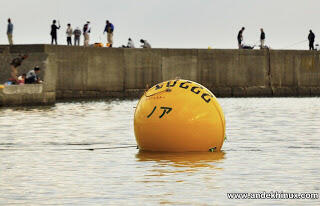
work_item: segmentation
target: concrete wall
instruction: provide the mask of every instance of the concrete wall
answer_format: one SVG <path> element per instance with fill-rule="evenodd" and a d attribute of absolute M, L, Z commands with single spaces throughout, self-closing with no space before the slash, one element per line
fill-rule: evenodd
<path fill-rule="evenodd" d="M 270 83 L 273 89 L 274 96 L 309 96 L 320 95 L 320 59 L 319 52 L 309 51 L 273 51 L 270 53 L 271 65 L 271 79 Z"/>
<path fill-rule="evenodd" d="M 19 74 L 27 73 L 28 71 L 32 69 L 36 66 L 40 66 L 41 70 L 40 78 L 46 82 L 45 87 L 45 91 L 55 92 L 56 88 L 56 78 L 57 72 L 56 55 L 52 53 L 49 54 L 45 52 L 45 45 L 22 45 L 8 46 L 0 45 L 0 85 L 6 82 L 10 76 L 10 63 L 13 59 L 21 54 L 28 54 L 29 56 L 22 64 L 18 69 Z"/>
<path fill-rule="evenodd" d="M 21 66 L 21 70 L 29 69 L 36 64 L 44 68 L 43 77 L 47 83 L 46 91 L 55 91 L 58 99 L 71 98 L 130 97 L 139 97 L 147 86 L 151 86 L 157 83 L 178 77 L 198 82 L 213 91 L 216 96 L 232 97 L 265 96 L 311 96 L 320 95 L 320 59 L 319 52 L 314 51 L 264 50 L 224 50 L 192 49 L 149 49 L 95 48 L 42 45 L 22 45 L 10 47 L 0 47 L 0 57 L 1 63 L 0 67 L 1 81 L 5 80 L 4 75 L 8 76 L 9 63 L 12 58 L 19 53 L 28 53 L 31 57 Z"/>
<path fill-rule="evenodd" d="M 4 88 L 0 88 L 0 106 L 14 106 L 35 105 L 47 105 L 54 104 L 55 102 L 55 92 L 50 92 L 44 91 L 45 84 L 30 84 L 28 85 L 15 85 L 5 86 Z"/>

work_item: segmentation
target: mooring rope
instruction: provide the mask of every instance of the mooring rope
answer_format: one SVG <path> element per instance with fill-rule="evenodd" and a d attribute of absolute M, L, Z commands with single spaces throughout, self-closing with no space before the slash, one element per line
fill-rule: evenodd
<path fill-rule="evenodd" d="M 60 151 L 77 150 L 87 150 L 91 151 L 96 150 L 105 150 L 120 149 L 137 148 L 139 147 L 136 145 L 129 145 L 127 146 L 123 146 L 111 147 L 93 148 L 74 148 L 56 149 L 45 149 L 47 148 L 39 149 L 28 149 L 10 148 L 0 148 L 0 152 L 1 150 L 12 151 L 37 151 L 41 150 L 52 151 Z"/>
<path fill-rule="evenodd" d="M 301 44 L 309 40 L 302 40 L 304 41 L 300 41 L 295 43 L 282 48 L 280 49 L 284 49 L 289 48 L 296 45 Z"/>

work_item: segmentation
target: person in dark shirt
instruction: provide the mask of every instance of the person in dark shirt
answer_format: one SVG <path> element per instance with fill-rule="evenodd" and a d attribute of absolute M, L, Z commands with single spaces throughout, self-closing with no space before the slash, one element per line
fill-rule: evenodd
<path fill-rule="evenodd" d="M 57 44 L 57 30 L 60 29 L 60 25 L 58 26 L 56 26 L 56 20 L 53 20 L 53 24 L 51 26 L 51 34 L 50 32 L 51 36 L 51 43 L 52 45 L 55 41 L 56 46 Z"/>
<path fill-rule="evenodd" d="M 24 60 L 29 56 L 27 55 L 19 55 L 19 56 L 15 58 L 11 61 L 10 65 L 16 68 L 20 66 L 22 64 L 23 60 Z"/>
<path fill-rule="evenodd" d="M 245 29 L 245 27 L 242 27 L 240 31 L 239 30 L 237 38 L 238 42 L 238 46 L 240 50 L 242 47 L 243 36 L 243 32 Z"/>
<path fill-rule="evenodd" d="M 84 42 L 84 46 L 89 46 L 90 36 L 91 35 L 89 35 L 91 31 L 90 22 L 91 21 L 87 21 L 87 22 L 83 27 Z"/>
<path fill-rule="evenodd" d="M 10 45 L 13 45 L 12 34 L 13 36 L 13 25 L 10 18 L 8 19 L 7 34 L 8 40 Z"/>
<path fill-rule="evenodd" d="M 9 79 L 13 84 L 17 84 L 18 82 L 18 73 L 17 69 L 28 56 L 29 55 L 19 55 L 19 56 L 13 59 L 10 64 L 11 70 L 11 78 Z"/>
<path fill-rule="evenodd" d="M 79 46 L 80 44 L 80 38 L 82 33 L 80 29 L 79 28 L 78 26 L 74 31 L 73 33 L 74 35 L 74 45 L 77 46 L 75 45 Z"/>
<path fill-rule="evenodd" d="M 261 45 L 260 43 L 260 47 L 262 50 L 265 46 L 264 47 L 265 39 L 265 33 L 262 27 L 260 30 L 261 32 L 260 37 L 260 41 Z"/>
<path fill-rule="evenodd" d="M 112 48 L 113 42 L 113 36 L 114 26 L 111 22 L 110 23 L 107 19 L 106 24 L 103 34 L 106 32 L 107 32 L 107 40 L 110 48 L 111 46 Z"/>
<path fill-rule="evenodd" d="M 311 29 L 309 32 L 308 38 L 309 42 L 309 50 L 314 50 L 314 47 L 315 35 L 312 31 Z"/>

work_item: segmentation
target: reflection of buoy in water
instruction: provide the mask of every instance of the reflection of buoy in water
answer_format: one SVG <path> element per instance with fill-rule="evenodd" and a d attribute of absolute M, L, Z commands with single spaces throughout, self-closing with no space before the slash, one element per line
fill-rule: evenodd
<path fill-rule="evenodd" d="M 188 152 L 189 151 L 220 151 L 224 141 L 225 133 L 225 120 L 223 112 L 219 104 L 213 94 L 206 88 L 194 82 L 186 80 L 172 80 L 155 85 L 143 95 L 138 104 L 135 112 L 134 123 L 134 127 L 136 140 L 140 149 L 144 151 Z"/>
<path fill-rule="evenodd" d="M 216 167 L 210 163 L 212 163 L 220 161 L 224 159 L 224 157 L 225 153 L 223 151 L 217 152 L 200 152 L 172 153 L 154 152 L 150 152 L 140 151 L 136 154 L 136 158 L 140 161 L 146 161 L 161 162 L 163 165 L 166 162 L 171 165 L 176 166 L 180 168 L 184 166 L 187 167 Z"/>

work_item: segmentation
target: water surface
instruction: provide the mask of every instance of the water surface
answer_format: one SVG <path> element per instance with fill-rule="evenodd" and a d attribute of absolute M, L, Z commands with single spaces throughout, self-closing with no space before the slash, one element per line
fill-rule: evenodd
<path fill-rule="evenodd" d="M 295 192 L 320 192 L 320 98 L 226 98 L 219 100 L 225 113 L 227 126 L 227 140 L 223 147 L 223 151 L 218 153 L 146 153 L 137 151 L 133 130 L 133 115 L 137 100 L 125 101 L 113 100 L 82 102 L 57 103 L 54 107 L 0 108 L 0 205 L 157 205 L 161 204 L 168 205 L 320 205 L 319 200 L 228 200 L 227 193 L 233 192 L 268 192 L 272 191 Z"/>

